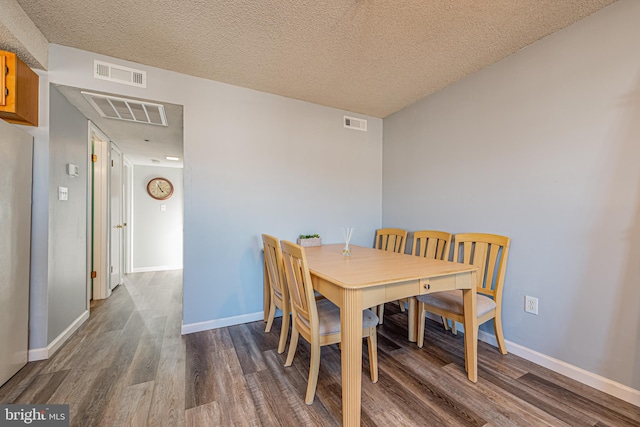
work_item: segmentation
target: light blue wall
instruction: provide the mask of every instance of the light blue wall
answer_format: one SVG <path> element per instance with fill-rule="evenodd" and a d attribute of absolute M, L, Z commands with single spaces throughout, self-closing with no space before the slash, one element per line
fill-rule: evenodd
<path fill-rule="evenodd" d="M 260 234 L 266 232 L 292 241 L 299 233 L 318 232 L 328 242 L 340 240 L 340 226 L 346 225 L 356 227 L 353 242 L 369 245 L 374 231 L 381 224 L 382 186 L 382 120 L 358 115 L 368 120 L 368 133 L 346 129 L 342 125 L 343 115 L 355 115 L 343 111 L 118 60 L 83 51 L 51 44 L 47 77 L 53 83 L 184 105 L 184 325 L 260 312 L 262 308 L 262 267 Z M 142 89 L 94 79 L 92 73 L 94 59 L 104 60 L 147 71 L 147 89 Z M 48 149 L 46 135 L 41 138 L 41 150 Z M 40 264 L 34 267 L 38 271 L 44 267 Z"/>
<path fill-rule="evenodd" d="M 87 149 L 88 121 L 58 90 L 52 87 L 50 93 L 50 108 L 49 175 L 49 247 L 48 300 L 49 304 L 48 317 L 48 343 L 52 342 L 60 334 L 87 309 L 87 239 Z M 68 201 L 58 201 L 58 190 L 60 186 L 68 188 Z M 70 177 L 67 172 L 68 163 L 78 165 L 79 173 L 77 177 Z"/>
<path fill-rule="evenodd" d="M 410 230 L 437 229 L 453 232 L 487 232 L 511 236 L 512 244 L 505 285 L 503 310 L 505 339 L 640 390 L 640 166 L 640 56 L 637 49 L 640 38 L 640 2 L 631 0 L 619 2 L 427 98 L 384 120 L 383 225 L 405 227 Z M 539 297 L 539 316 L 524 313 L 524 295 Z"/>
<path fill-rule="evenodd" d="M 133 217 L 131 222 L 133 247 L 132 268 L 133 272 L 178 269 L 183 267 L 183 177 L 183 168 L 176 168 L 138 165 L 133 167 Z M 147 192 L 147 185 L 150 180 L 157 177 L 167 178 L 173 185 L 174 191 L 171 197 L 165 200 L 157 200 L 149 196 Z M 161 206 L 165 206 L 165 210 L 161 210 Z"/>

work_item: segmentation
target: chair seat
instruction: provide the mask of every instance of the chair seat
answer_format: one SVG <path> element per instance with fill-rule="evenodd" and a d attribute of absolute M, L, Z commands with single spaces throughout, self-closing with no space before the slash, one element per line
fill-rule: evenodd
<path fill-rule="evenodd" d="M 331 335 L 340 332 L 340 308 L 327 299 L 324 299 L 317 301 L 317 309 L 319 321 L 319 334 L 322 336 Z M 363 311 L 363 328 L 375 327 L 379 321 L 378 317 L 371 310 L 367 309 Z M 307 326 L 308 324 L 305 319 L 301 319 Z"/>
<path fill-rule="evenodd" d="M 418 301 L 439 309 L 455 313 L 461 316 L 463 315 L 463 296 L 462 291 L 458 290 L 452 291 L 443 291 L 425 295 L 421 295 L 417 297 Z M 477 317 L 480 317 L 496 308 L 496 304 L 494 300 L 482 294 L 477 294 Z"/>

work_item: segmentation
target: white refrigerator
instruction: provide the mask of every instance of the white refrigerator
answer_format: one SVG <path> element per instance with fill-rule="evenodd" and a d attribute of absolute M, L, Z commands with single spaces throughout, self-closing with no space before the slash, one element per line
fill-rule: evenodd
<path fill-rule="evenodd" d="M 0 119 L 0 385 L 4 384 L 27 363 L 29 307 L 30 266 L 31 213 L 33 138 L 18 127 Z"/>

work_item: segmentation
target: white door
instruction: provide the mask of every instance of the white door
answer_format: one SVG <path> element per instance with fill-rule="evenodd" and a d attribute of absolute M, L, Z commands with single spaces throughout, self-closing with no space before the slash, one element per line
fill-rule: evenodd
<path fill-rule="evenodd" d="M 0 119 L 0 202 L 0 362 L 0 386 L 10 378 L 27 363 L 29 307 L 31 206 L 32 154 L 33 140 L 31 136 Z"/>
<path fill-rule="evenodd" d="M 124 243 L 123 234 L 124 223 L 123 218 L 123 201 L 124 191 L 122 175 L 123 169 L 123 160 L 122 152 L 112 143 L 111 150 L 110 194 L 110 249 L 110 259 L 111 263 L 110 268 L 110 289 L 114 289 L 117 286 L 123 283 L 123 265 L 124 267 L 123 246 Z"/>
<path fill-rule="evenodd" d="M 89 183 L 90 195 L 89 219 L 88 223 L 90 232 L 91 272 L 89 285 L 91 289 L 91 299 L 107 299 L 110 295 L 109 278 L 109 238 L 108 191 L 108 170 L 107 166 L 110 155 L 108 137 L 92 124 L 89 125 L 89 141 L 92 158 L 90 165 Z"/>

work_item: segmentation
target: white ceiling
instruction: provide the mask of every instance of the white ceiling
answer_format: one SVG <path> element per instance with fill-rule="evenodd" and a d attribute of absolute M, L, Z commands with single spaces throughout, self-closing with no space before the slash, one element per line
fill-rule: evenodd
<path fill-rule="evenodd" d="M 148 65 L 354 112 L 383 118 L 449 85 L 610 4 L 616 0 L 235 0 L 47 0 L 16 0 L 27 15 L 20 19 L 31 19 L 49 42 L 81 49 Z M 176 166 L 163 158 L 167 155 L 182 156 L 182 106 L 166 104 L 170 127 L 162 128 L 101 118 L 81 95 L 79 89 L 60 87 L 61 92 L 83 113 L 94 122 L 137 164 L 153 164 L 151 158 L 160 160 L 163 166 Z M 20 57 L 33 68 L 43 68 L 39 63 L 0 22 L 0 48 L 25 53 Z M 12 10 L 13 15 L 20 16 L 21 11 Z"/>
<path fill-rule="evenodd" d="M 50 42 L 94 52 L 157 67 L 377 117 L 385 117 L 442 88 L 517 51 L 541 38 L 567 26 L 616 0 L 238 0 L 109 0 L 17 0 L 25 12 Z"/>

